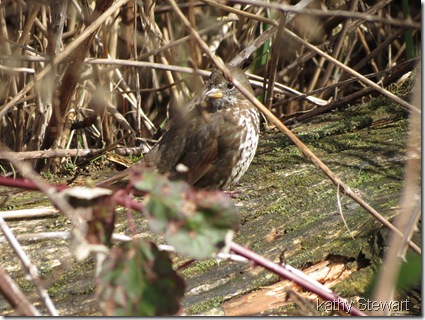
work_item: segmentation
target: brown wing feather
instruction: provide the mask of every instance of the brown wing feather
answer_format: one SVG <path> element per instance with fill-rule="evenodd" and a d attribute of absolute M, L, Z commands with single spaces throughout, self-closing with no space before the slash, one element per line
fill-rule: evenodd
<path fill-rule="evenodd" d="M 218 154 L 218 148 L 217 141 L 219 133 L 215 124 L 211 123 L 210 119 L 203 117 L 199 110 L 194 110 L 186 119 L 181 119 L 178 123 L 174 122 L 155 147 L 149 153 L 145 155 L 145 163 L 156 166 L 161 173 L 170 172 L 172 176 L 177 174 L 176 167 L 180 162 L 189 168 L 187 179 L 190 184 L 196 184 L 212 167 L 217 160 Z"/>
<path fill-rule="evenodd" d="M 189 167 L 188 178 L 188 182 L 194 186 L 198 181 L 204 177 L 206 173 L 210 171 L 213 166 L 213 164 L 217 161 L 218 153 L 217 141 L 216 138 L 213 142 L 206 147 L 206 146 L 200 150 L 196 150 L 187 153 L 185 158 L 189 159 L 195 157 L 202 161 L 193 166 Z M 185 159 L 182 159 L 182 163 L 185 163 Z"/>

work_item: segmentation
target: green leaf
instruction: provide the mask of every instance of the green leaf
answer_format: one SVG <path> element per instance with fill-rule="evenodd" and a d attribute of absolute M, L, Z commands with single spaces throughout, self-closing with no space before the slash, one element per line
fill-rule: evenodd
<path fill-rule="evenodd" d="M 142 172 L 141 182 L 135 184 L 136 188 L 148 193 L 145 199 L 144 212 L 148 219 L 151 229 L 155 232 L 163 234 L 168 244 L 173 245 L 178 252 L 196 259 L 208 258 L 224 244 L 226 235 L 229 230 L 238 230 L 240 225 L 240 217 L 238 211 L 230 197 L 219 191 L 212 191 L 196 190 L 183 181 L 170 181 L 165 177 L 153 171 Z"/>
<path fill-rule="evenodd" d="M 421 262 L 422 264 L 422 259 L 420 255 L 414 254 L 407 254 L 406 261 L 402 263 L 397 281 L 397 286 L 396 284 L 397 289 L 409 288 L 420 283 L 421 279 L 422 271 Z"/>
<path fill-rule="evenodd" d="M 98 279 L 98 289 L 97 294 L 101 302 L 101 306 L 108 316 L 160 316 L 176 314 L 180 308 L 180 302 L 183 296 L 185 287 L 184 282 L 173 269 L 170 258 L 166 252 L 159 251 L 154 244 L 138 239 L 121 245 L 112 249 L 102 265 L 102 270 Z"/>

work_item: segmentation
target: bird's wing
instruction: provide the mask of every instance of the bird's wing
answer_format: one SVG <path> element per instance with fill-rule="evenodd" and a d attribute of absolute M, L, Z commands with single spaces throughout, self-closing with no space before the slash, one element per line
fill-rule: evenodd
<path fill-rule="evenodd" d="M 187 179 L 190 184 L 194 185 L 211 169 L 218 159 L 218 150 L 217 133 L 211 130 L 205 130 L 205 133 L 198 132 L 198 134 L 192 136 L 188 139 L 186 149 L 179 162 L 187 166 L 189 169 Z"/>
<path fill-rule="evenodd" d="M 219 133 L 216 128 L 216 124 L 211 123 L 210 119 L 206 118 L 199 114 L 187 119 L 180 119 L 179 123 L 174 122 L 170 128 L 163 136 L 156 146 L 145 156 L 145 161 L 149 164 L 156 166 L 161 173 L 170 172 L 172 176 L 177 173 L 176 166 L 181 163 L 188 167 L 187 179 L 190 184 L 194 184 L 206 174 L 217 160 L 218 154 L 218 145 L 217 140 Z"/>

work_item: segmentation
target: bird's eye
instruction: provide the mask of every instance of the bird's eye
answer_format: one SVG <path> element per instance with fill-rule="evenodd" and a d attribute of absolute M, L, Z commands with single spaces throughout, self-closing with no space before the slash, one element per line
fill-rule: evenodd
<path fill-rule="evenodd" d="M 230 82 L 228 83 L 227 84 L 227 89 L 231 90 L 232 89 L 234 88 L 234 84 Z"/>

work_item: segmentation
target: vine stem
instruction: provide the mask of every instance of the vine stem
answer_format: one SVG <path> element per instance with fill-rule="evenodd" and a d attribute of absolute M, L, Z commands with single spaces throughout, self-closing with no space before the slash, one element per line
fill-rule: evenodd
<path fill-rule="evenodd" d="M 293 272 L 292 268 L 288 268 L 284 265 L 277 264 L 246 248 L 234 242 L 232 242 L 230 246 L 231 250 L 235 253 L 248 259 L 272 272 L 281 276 L 291 281 L 316 294 L 326 300 L 332 302 L 339 307 L 340 310 L 344 310 L 348 314 L 355 316 L 367 316 L 367 314 L 354 307 L 351 302 L 339 296 L 330 290 L 323 286 L 310 281 L 305 277 Z"/>

